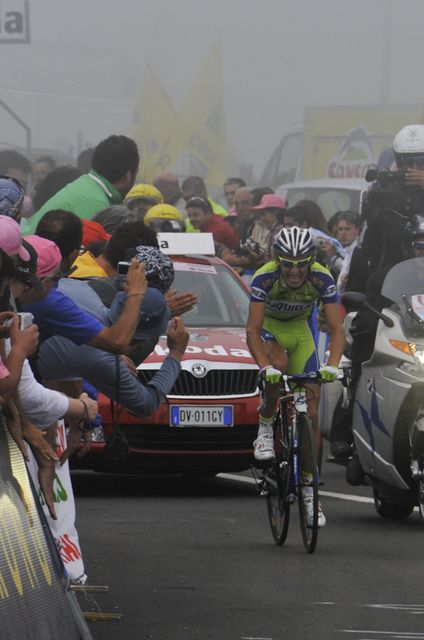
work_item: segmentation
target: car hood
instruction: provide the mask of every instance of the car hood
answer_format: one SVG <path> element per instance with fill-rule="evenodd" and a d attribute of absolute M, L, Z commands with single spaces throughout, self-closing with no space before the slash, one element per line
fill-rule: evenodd
<path fill-rule="evenodd" d="M 251 355 L 246 343 L 246 332 L 244 328 L 231 328 L 227 329 L 213 328 L 189 328 L 190 338 L 183 359 L 183 369 L 185 362 L 202 360 L 211 363 L 219 363 L 234 364 L 241 368 L 252 368 L 257 366 Z M 166 337 L 162 335 L 152 354 L 140 365 L 140 369 L 153 368 L 158 368 L 168 353 Z"/>

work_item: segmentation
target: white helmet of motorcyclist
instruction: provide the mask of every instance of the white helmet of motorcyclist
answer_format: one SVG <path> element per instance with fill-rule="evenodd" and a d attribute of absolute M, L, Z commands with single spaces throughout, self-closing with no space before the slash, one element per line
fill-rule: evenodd
<path fill-rule="evenodd" d="M 399 169 L 403 169 L 413 166 L 424 169 L 424 125 L 418 124 L 412 124 L 404 127 L 397 133 L 393 141 L 393 149 L 396 162 Z"/>

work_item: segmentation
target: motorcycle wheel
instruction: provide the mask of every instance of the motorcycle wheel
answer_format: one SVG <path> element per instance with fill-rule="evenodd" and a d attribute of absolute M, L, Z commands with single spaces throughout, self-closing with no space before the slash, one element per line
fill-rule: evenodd
<path fill-rule="evenodd" d="M 418 489 L 418 505 L 421 518 L 421 521 L 424 525 L 424 481 L 422 478 L 419 482 Z"/>
<path fill-rule="evenodd" d="M 378 493 L 374 488 L 374 500 L 375 508 L 377 512 L 382 518 L 389 519 L 402 519 L 406 518 L 410 515 L 414 508 L 414 504 L 412 501 L 408 501 L 401 503 L 389 503 L 384 500 Z"/>

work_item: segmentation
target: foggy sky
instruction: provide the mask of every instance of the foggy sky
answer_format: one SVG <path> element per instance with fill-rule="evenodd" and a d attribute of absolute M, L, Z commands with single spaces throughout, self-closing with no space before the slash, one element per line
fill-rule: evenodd
<path fill-rule="evenodd" d="M 253 164 L 256 176 L 288 126 L 301 122 L 305 105 L 346 105 L 377 104 L 384 93 L 392 104 L 419 104 L 423 102 L 423 46 L 424 2 L 420 0 L 258 0 L 141 0 L 73 0 L 65 3 L 48 0 L 30 0 L 31 43 L 27 45 L 0 44 L 0 98 L 11 104 L 33 126 L 35 146 L 76 146 L 77 140 L 94 143 L 112 131 L 127 133 L 131 126 L 132 107 L 146 62 L 151 65 L 176 108 L 180 108 L 205 57 L 218 39 L 221 44 L 228 144 L 236 158 Z M 22 133 L 1 114 L 0 119 L 0 142 L 22 143 Z M 53 93 L 48 109 L 45 101 L 34 100 L 33 92 Z M 387 69 L 386 84 L 382 86 L 383 51 Z M 70 96 L 67 101 L 60 99 L 60 95 Z"/>

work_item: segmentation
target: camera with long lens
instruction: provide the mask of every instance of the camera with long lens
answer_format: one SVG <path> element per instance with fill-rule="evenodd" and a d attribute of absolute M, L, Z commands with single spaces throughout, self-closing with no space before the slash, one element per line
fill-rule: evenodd
<path fill-rule="evenodd" d="M 366 181 L 372 183 L 372 187 L 368 190 L 364 206 L 364 210 L 365 218 L 376 218 L 382 212 L 393 212 L 401 216 L 408 218 L 423 210 L 424 202 L 424 192 L 419 186 L 406 184 L 405 179 L 406 172 L 403 169 L 395 170 L 386 169 L 380 170 L 375 165 L 371 165 L 368 169 L 365 176 Z"/>
<path fill-rule="evenodd" d="M 245 243 L 240 247 L 240 254 L 243 256 L 249 256 L 252 252 L 260 255 L 264 252 L 261 246 L 258 242 L 253 241 L 251 238 L 247 238 Z"/>
<path fill-rule="evenodd" d="M 366 173 L 365 178 L 366 182 L 374 182 L 376 188 L 391 191 L 396 191 L 402 189 L 405 185 L 405 170 L 395 170 L 385 169 L 379 170 L 376 165 L 370 165 Z"/>

